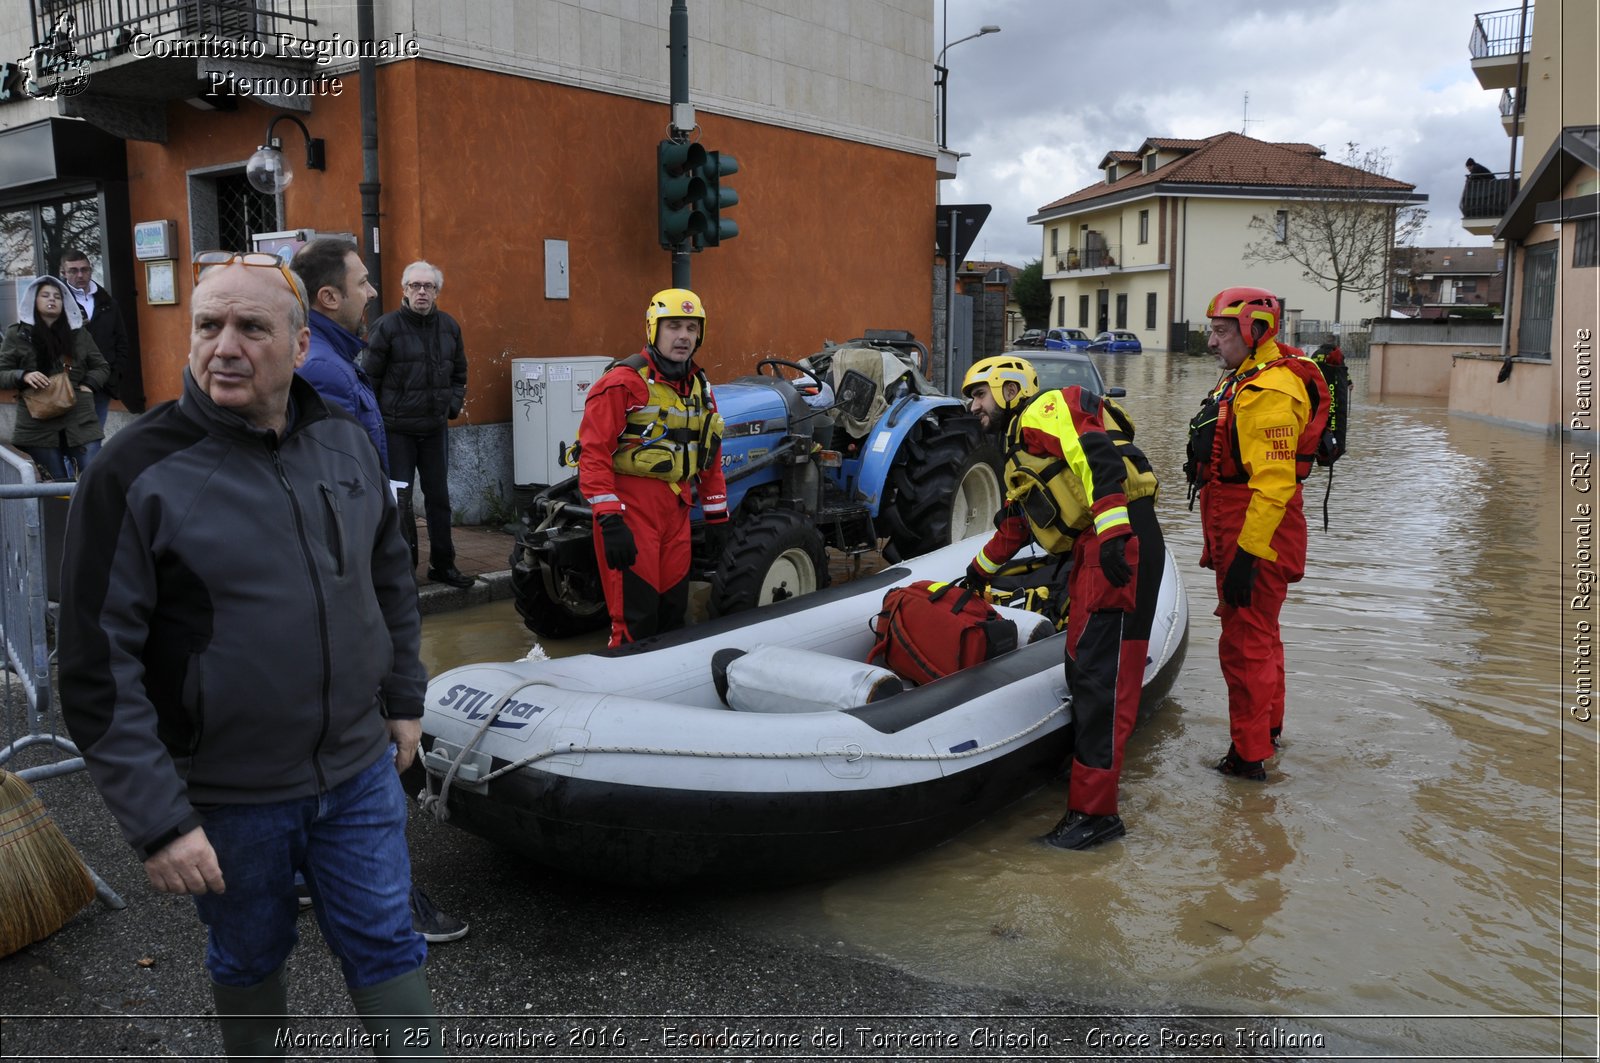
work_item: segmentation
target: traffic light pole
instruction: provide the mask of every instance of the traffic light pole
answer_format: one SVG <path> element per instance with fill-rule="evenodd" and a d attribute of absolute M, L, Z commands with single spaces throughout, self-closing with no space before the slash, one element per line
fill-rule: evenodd
<path fill-rule="evenodd" d="M 686 138 L 693 125 L 692 119 L 688 130 L 679 127 L 680 113 L 689 111 L 688 22 L 687 0 L 673 0 L 669 14 L 669 101 L 673 139 Z M 686 237 L 672 248 L 671 258 L 672 287 L 692 290 L 690 240 Z"/>

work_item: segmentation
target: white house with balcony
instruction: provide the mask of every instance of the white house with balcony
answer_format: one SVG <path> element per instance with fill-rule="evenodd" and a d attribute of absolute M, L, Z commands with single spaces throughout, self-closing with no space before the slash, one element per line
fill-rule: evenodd
<path fill-rule="evenodd" d="M 1322 148 L 1304 143 L 1271 143 L 1227 131 L 1204 139 L 1148 138 L 1134 151 L 1111 151 L 1099 162 L 1104 179 L 1044 206 L 1028 220 L 1042 229 L 1043 276 L 1052 293 L 1050 324 L 1089 330 L 1128 329 L 1137 333 L 1145 347 L 1182 349 L 1181 333 L 1201 327 L 1208 299 L 1224 286 L 1247 284 L 1279 293 L 1290 312 L 1325 321 L 1335 319 L 1335 294 L 1306 279 L 1296 263 L 1247 260 L 1246 249 L 1269 234 L 1285 240 L 1295 202 L 1361 196 L 1373 211 L 1388 212 L 1427 200 L 1412 184 L 1325 159 Z M 1351 323 L 1383 312 L 1382 286 L 1365 296 L 1345 292 L 1339 318 Z"/>

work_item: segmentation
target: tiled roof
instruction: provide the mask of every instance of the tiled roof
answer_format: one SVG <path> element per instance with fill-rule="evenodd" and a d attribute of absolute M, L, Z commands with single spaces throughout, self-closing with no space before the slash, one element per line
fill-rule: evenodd
<path fill-rule="evenodd" d="M 1154 148 L 1158 150 L 1193 150 L 1204 146 L 1209 142 L 1204 139 L 1194 139 L 1151 137 L 1146 139 L 1141 147 L 1141 151 L 1145 148 Z"/>
<path fill-rule="evenodd" d="M 1395 264 L 1397 268 L 1407 270 L 1413 276 L 1432 274 L 1467 275 L 1493 274 L 1501 270 L 1501 253 L 1495 246 L 1476 246 L 1472 247 L 1400 247 L 1395 250 Z"/>
<path fill-rule="evenodd" d="M 1135 151 L 1113 151 L 1107 153 L 1099 164 L 1099 168 L 1103 169 L 1113 162 L 1138 162 L 1141 156 Z"/>
<path fill-rule="evenodd" d="M 1148 185 L 1224 185 L 1247 189 L 1253 187 L 1292 187 L 1335 190 L 1362 189 L 1410 194 L 1416 185 L 1373 174 L 1320 157 L 1320 150 L 1311 145 L 1263 142 L 1237 133 L 1227 132 L 1196 142 L 1202 146 L 1150 173 L 1132 174 L 1111 184 L 1102 180 L 1038 208 L 1043 212 Z"/>
<path fill-rule="evenodd" d="M 990 261 L 969 259 L 963 261 L 958 272 L 967 274 L 976 273 L 987 273 L 995 269 L 1004 269 L 1013 280 L 1022 272 L 1021 268 L 1001 261 Z"/>

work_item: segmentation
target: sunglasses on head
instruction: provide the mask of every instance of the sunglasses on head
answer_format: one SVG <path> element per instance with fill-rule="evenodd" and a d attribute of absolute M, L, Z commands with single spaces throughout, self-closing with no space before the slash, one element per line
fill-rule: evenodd
<path fill-rule="evenodd" d="M 193 278 L 196 285 L 207 270 L 216 267 L 224 267 L 236 263 L 244 266 L 275 269 L 282 275 L 304 313 L 308 309 L 300 290 L 288 268 L 277 255 L 265 252 L 237 252 L 217 251 L 201 251 L 195 255 L 193 261 Z"/>

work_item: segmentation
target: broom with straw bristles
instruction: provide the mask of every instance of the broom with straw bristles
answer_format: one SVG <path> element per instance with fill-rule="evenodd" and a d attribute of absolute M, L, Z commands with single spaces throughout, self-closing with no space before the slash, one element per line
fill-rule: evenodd
<path fill-rule="evenodd" d="M 95 897 L 95 886 L 82 859 L 47 814 L 41 801 L 22 777 L 0 769 L 0 957 L 6 956 L 55 932 Z"/>

